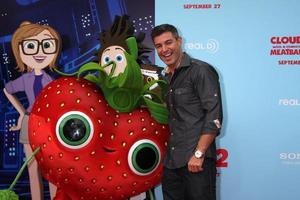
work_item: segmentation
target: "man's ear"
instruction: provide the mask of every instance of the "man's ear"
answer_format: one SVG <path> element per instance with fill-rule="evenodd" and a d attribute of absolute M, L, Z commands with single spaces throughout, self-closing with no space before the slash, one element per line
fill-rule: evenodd
<path fill-rule="evenodd" d="M 182 44 L 182 37 L 179 36 L 177 39 L 178 43 L 179 41 L 180 47 Z"/>

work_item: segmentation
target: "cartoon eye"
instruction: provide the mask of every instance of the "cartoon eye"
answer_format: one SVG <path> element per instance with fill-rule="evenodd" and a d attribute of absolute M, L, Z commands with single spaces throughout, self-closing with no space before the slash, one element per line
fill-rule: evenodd
<path fill-rule="evenodd" d="M 149 83 L 154 80 L 154 78 L 149 76 L 147 78 L 147 83 Z"/>
<path fill-rule="evenodd" d="M 85 114 L 81 112 L 77 111 L 70 111 L 61 116 L 57 122 L 56 127 L 56 135 L 60 143 L 66 147 L 73 149 L 77 149 L 81 148 L 85 146 L 91 141 L 93 134 L 93 124 L 90 118 Z"/>
<path fill-rule="evenodd" d="M 28 40 L 23 42 L 23 46 L 26 51 L 35 50 L 38 48 L 38 44 L 37 41 L 32 40 Z"/>
<path fill-rule="evenodd" d="M 51 47 L 51 46 L 50 42 L 44 42 L 43 44 L 43 48 L 46 48 L 44 49 L 49 48 Z"/>
<path fill-rule="evenodd" d="M 158 166 L 160 162 L 161 158 L 161 155 L 159 147 L 152 141 L 147 139 L 142 139 L 144 140 L 140 140 L 133 144 L 129 151 L 128 156 L 128 163 L 131 169 L 135 174 L 143 176 L 148 175 L 154 171 Z"/>
<path fill-rule="evenodd" d="M 22 40 L 22 45 L 24 54 L 28 55 L 32 55 L 36 53 L 37 53 L 38 49 L 38 45 L 39 45 L 37 40 L 24 40 L 23 42 Z"/>
<path fill-rule="evenodd" d="M 119 54 L 118 55 L 117 54 L 115 58 L 117 62 L 122 62 L 124 58 L 123 55 Z"/>
<path fill-rule="evenodd" d="M 34 49 L 35 48 L 35 44 L 32 42 L 26 44 L 26 48 L 30 49 Z"/>
<path fill-rule="evenodd" d="M 106 54 L 103 58 L 104 65 L 105 64 L 106 64 L 110 61 L 110 57 L 107 55 Z"/>
<path fill-rule="evenodd" d="M 42 42 L 43 49 L 44 53 L 50 54 L 55 53 L 57 49 L 56 44 L 56 40 L 54 39 L 44 39 Z"/>

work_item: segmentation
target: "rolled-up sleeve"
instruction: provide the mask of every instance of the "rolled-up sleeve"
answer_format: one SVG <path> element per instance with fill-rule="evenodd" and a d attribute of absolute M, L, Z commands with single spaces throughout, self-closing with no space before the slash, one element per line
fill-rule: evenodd
<path fill-rule="evenodd" d="M 198 76 L 198 80 L 196 86 L 199 97 L 203 108 L 205 112 L 205 117 L 203 126 L 202 131 L 202 133 L 215 133 L 219 134 L 221 127 L 223 114 L 222 111 L 222 105 L 220 88 L 219 79 L 217 72 L 211 67 L 207 66 L 203 68 L 199 72 Z"/>
<path fill-rule="evenodd" d="M 20 76 L 20 77 L 16 79 L 5 84 L 5 88 L 6 90 L 9 94 L 13 94 L 17 92 L 24 91 L 25 89 L 25 85 L 24 80 L 22 76 Z"/>

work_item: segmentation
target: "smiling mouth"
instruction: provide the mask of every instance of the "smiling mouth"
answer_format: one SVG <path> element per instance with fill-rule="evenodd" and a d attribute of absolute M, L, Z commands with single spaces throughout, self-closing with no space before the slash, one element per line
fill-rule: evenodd
<path fill-rule="evenodd" d="M 169 53 L 162 56 L 164 57 L 162 58 L 166 59 L 170 59 L 172 55 L 172 53 Z"/>
<path fill-rule="evenodd" d="M 112 153 L 116 151 L 115 149 L 108 147 L 103 147 L 104 151 L 109 152 L 107 153 Z"/>
<path fill-rule="evenodd" d="M 169 53 L 164 54 L 165 57 L 169 57 L 173 54 L 169 52 Z"/>
<path fill-rule="evenodd" d="M 33 58 L 34 58 L 36 62 L 41 63 L 46 59 L 46 56 L 33 56 Z"/>

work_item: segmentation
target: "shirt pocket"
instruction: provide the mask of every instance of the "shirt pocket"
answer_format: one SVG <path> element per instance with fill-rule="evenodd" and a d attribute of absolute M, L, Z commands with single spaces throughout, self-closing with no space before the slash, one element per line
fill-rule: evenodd
<path fill-rule="evenodd" d="M 192 98 L 193 94 L 193 90 L 190 88 L 177 88 L 176 90 L 175 88 L 174 95 L 174 99 L 175 105 L 180 106 L 188 105 Z"/>

